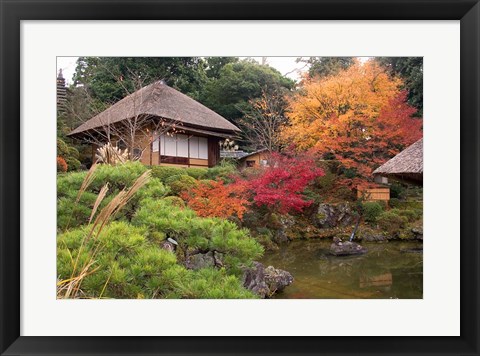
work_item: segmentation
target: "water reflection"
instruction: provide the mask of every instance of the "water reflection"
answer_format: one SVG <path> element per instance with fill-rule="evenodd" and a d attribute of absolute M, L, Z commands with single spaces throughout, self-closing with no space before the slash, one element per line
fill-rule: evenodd
<path fill-rule="evenodd" d="M 422 298 L 423 292 L 423 255 L 421 251 L 422 244 L 418 242 L 392 242 L 381 244 L 376 243 L 364 244 L 368 249 L 368 253 L 364 255 L 347 257 L 337 257 L 329 255 L 330 240 L 309 240 L 305 241 L 297 241 L 284 245 L 277 251 L 267 253 L 262 262 L 267 265 L 272 265 L 286 270 L 293 274 L 295 281 L 275 298 L 403 298 Z"/>
<path fill-rule="evenodd" d="M 389 272 L 378 275 L 368 275 L 366 274 L 360 275 L 360 279 L 359 284 L 360 288 L 373 287 L 390 287 L 392 284 L 392 273 Z"/>

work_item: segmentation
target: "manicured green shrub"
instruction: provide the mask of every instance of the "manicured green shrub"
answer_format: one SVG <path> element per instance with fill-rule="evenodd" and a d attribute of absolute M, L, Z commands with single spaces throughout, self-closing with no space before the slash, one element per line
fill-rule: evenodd
<path fill-rule="evenodd" d="M 98 209 L 99 211 L 110 202 L 113 197 L 121 190 L 132 185 L 135 180 L 148 169 L 140 162 L 130 162 L 120 166 L 101 165 L 96 169 L 92 183 L 88 186 L 87 190 L 81 195 L 80 200 L 76 203 L 78 193 L 87 172 L 72 172 L 57 177 L 57 227 L 59 231 L 63 231 L 68 228 L 73 228 L 87 223 L 98 195 L 103 186 L 108 182 L 109 188 L 106 196 L 103 200 Z M 117 220 L 125 219 L 129 220 L 133 214 L 141 200 L 147 197 L 151 199 L 160 199 L 166 196 L 168 190 L 158 179 L 152 178 L 145 186 L 140 189 L 126 206 L 116 216 Z"/>
<path fill-rule="evenodd" d="M 168 185 L 172 194 L 177 195 L 178 195 L 182 192 L 187 191 L 192 188 L 196 186 L 197 186 L 198 182 L 196 179 L 190 176 L 186 175 L 180 175 L 178 176 L 173 176 L 168 178 L 166 182 Z"/>
<path fill-rule="evenodd" d="M 390 211 L 399 215 L 402 216 L 406 217 L 409 222 L 412 222 L 417 220 L 422 217 L 422 211 L 417 209 L 392 209 Z"/>
<path fill-rule="evenodd" d="M 186 169 L 184 168 L 177 167 L 163 166 L 153 166 L 152 168 L 151 166 L 152 172 L 152 176 L 159 179 L 162 183 L 166 183 L 166 181 L 169 177 L 173 176 L 182 175 L 187 175 Z"/>
<path fill-rule="evenodd" d="M 80 169 L 81 163 L 79 160 L 79 154 L 78 150 L 74 147 L 69 145 L 61 139 L 57 138 L 57 156 L 62 157 L 65 161 L 67 165 L 69 171 L 74 171 Z"/>
<path fill-rule="evenodd" d="M 122 189 L 130 186 L 147 169 L 138 162 L 117 166 L 99 166 L 93 175 L 93 179 L 76 204 L 78 191 L 87 173 L 68 173 L 58 178 L 58 213 L 57 264 L 58 278 L 61 282 L 57 290 L 59 297 L 92 298 L 253 298 L 257 296 L 243 288 L 240 278 L 242 267 L 250 265 L 263 254 L 263 247 L 251 237 L 247 230 L 242 230 L 228 220 L 199 218 L 192 210 L 185 208 L 183 200 L 175 196 L 166 197 L 168 190 L 158 178 L 153 178 L 133 196 L 129 203 L 116 214 L 115 221 L 109 223 L 102 228 L 97 227 L 94 234 L 87 239 L 92 229 L 87 223 L 100 190 L 108 182 L 110 189 L 99 207 L 98 212 Z M 218 253 L 221 268 L 204 268 L 196 271 L 188 270 L 183 266 L 185 258 L 194 253 L 206 253 L 210 251 Z M 66 288 L 61 288 L 71 282 L 70 277 L 78 277 L 82 268 L 92 262 L 78 290 L 72 295 L 65 295 Z M 176 254 L 162 249 L 159 245 L 169 237 L 174 238 L 179 244 Z M 175 190 L 175 183 L 198 182 L 188 175 L 180 175 L 178 180 L 170 179 Z"/>
<path fill-rule="evenodd" d="M 242 265 L 248 265 L 263 254 L 263 248 L 249 234 L 247 230 L 240 229 L 233 223 L 229 221 L 215 218 L 201 218 L 196 216 L 195 212 L 187 208 L 183 209 L 176 207 L 169 200 L 144 199 L 132 220 L 132 225 L 147 227 L 147 235 L 157 232 L 161 232 L 167 236 L 176 240 L 184 254 L 188 254 L 195 250 L 210 251 L 216 250 L 224 255 L 223 260 L 224 265 L 230 273 L 239 273 Z"/>
<path fill-rule="evenodd" d="M 371 223 L 375 223 L 380 214 L 384 211 L 383 207 L 380 203 L 376 202 L 365 202 L 362 204 L 363 214 L 364 220 Z"/>
<path fill-rule="evenodd" d="M 198 180 L 202 179 L 206 176 L 208 172 L 208 168 L 202 168 L 190 167 L 185 169 L 186 173 L 190 176 Z"/>
<path fill-rule="evenodd" d="M 168 177 L 164 180 L 164 184 L 168 185 L 167 186 L 174 182 L 179 180 L 182 177 L 189 177 L 188 175 L 181 173 L 182 174 L 178 174 L 172 175 Z"/>
<path fill-rule="evenodd" d="M 63 231 L 68 228 L 74 228 L 88 223 L 89 218 L 92 212 L 92 209 L 97 198 L 97 194 L 88 191 L 83 193 L 78 203 L 75 203 L 75 198 L 63 197 L 57 199 L 57 228 L 59 231 Z M 114 196 L 109 195 L 101 202 L 100 209 L 107 205 Z M 118 215 L 119 220 L 124 215 Z"/>
<path fill-rule="evenodd" d="M 407 224 L 408 220 L 405 216 L 402 216 L 391 210 L 390 211 L 386 211 L 380 214 L 377 219 L 378 226 L 383 230 L 393 235 L 399 234 L 401 229 L 405 228 L 406 224 Z"/>
<path fill-rule="evenodd" d="M 85 236 L 89 231 L 88 227 L 73 230 L 57 236 L 57 277 L 59 281 L 68 280 L 72 275 L 77 276 L 78 270 L 74 273 L 75 260 L 81 266 L 90 261 L 94 261 L 89 274 L 81 281 L 79 297 L 88 298 L 121 298 L 125 299 L 148 298 L 255 298 L 252 293 L 243 288 L 239 279 L 223 270 L 207 269 L 192 271 L 186 269 L 177 263 L 175 254 L 162 249 L 153 241 L 146 237 L 145 229 L 141 227 L 136 227 L 124 222 L 113 222 L 105 227 L 102 232 L 96 239 L 92 238 L 87 241 L 83 248 L 80 248 Z M 99 252 L 92 256 L 97 246 L 101 246 Z"/>
<path fill-rule="evenodd" d="M 224 162 L 212 168 L 204 168 L 194 167 L 184 168 L 164 166 L 155 166 L 151 167 L 152 171 L 152 176 L 159 179 L 164 183 L 167 183 L 167 179 L 171 181 L 173 176 L 187 175 L 198 180 L 199 179 L 203 179 L 220 180 L 229 181 L 229 179 L 232 174 L 237 173 L 237 169 L 235 165 L 231 163 L 224 163 Z"/>
<path fill-rule="evenodd" d="M 183 199 L 177 196 L 169 196 L 162 199 L 167 202 L 173 206 L 180 208 L 185 208 L 185 203 Z"/>
<path fill-rule="evenodd" d="M 220 180 L 225 181 L 223 182 L 228 183 L 232 181 L 231 176 L 237 173 L 237 169 L 236 166 L 230 163 L 223 163 L 220 165 L 218 165 L 212 168 L 209 168 L 206 174 L 202 177 L 203 179 Z"/>
<path fill-rule="evenodd" d="M 134 201 L 140 201 L 146 198 L 155 199 L 161 199 L 167 196 L 169 192 L 169 188 L 162 184 L 159 180 L 155 178 L 151 178 L 149 182 L 146 185 L 146 186 L 139 190 L 136 195 Z"/>
<path fill-rule="evenodd" d="M 92 183 L 91 188 L 93 191 L 100 190 L 103 185 L 108 182 L 112 189 L 119 190 L 131 186 L 136 179 L 148 169 L 148 168 L 138 161 L 136 162 L 127 162 L 126 164 L 115 166 L 100 164 L 95 173 L 95 179 Z"/>
<path fill-rule="evenodd" d="M 184 298 L 198 299 L 202 298 L 213 299 L 246 299 L 259 298 L 251 292 L 242 287 L 240 280 L 236 276 L 230 275 L 223 269 L 204 268 L 197 271 L 186 271 L 179 268 L 177 272 L 177 276 L 173 273 L 169 275 L 170 279 L 169 282 L 175 282 L 174 286 L 170 289 L 170 293 L 166 295 L 166 298 Z"/>

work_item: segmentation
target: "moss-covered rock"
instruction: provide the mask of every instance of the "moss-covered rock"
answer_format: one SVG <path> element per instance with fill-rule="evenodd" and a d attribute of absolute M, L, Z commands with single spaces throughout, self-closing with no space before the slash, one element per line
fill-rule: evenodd
<path fill-rule="evenodd" d="M 319 228 L 323 228 L 344 227 L 350 225 L 354 222 L 354 218 L 356 214 L 350 203 L 328 204 L 324 203 L 318 205 L 316 211 L 311 218 L 312 223 Z"/>

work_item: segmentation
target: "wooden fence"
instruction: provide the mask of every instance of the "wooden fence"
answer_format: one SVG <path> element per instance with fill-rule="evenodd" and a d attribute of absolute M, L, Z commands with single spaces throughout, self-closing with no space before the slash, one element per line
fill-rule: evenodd
<path fill-rule="evenodd" d="M 362 198 L 362 197 L 367 201 L 389 201 L 390 199 L 390 188 L 386 187 L 384 188 L 358 188 L 357 191 L 357 198 Z"/>

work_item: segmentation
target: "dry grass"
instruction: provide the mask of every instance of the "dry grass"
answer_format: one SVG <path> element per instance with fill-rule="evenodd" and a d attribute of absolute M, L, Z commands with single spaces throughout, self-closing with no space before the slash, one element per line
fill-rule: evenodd
<path fill-rule="evenodd" d="M 130 157 L 128 149 L 122 150 L 117 147 L 112 146 L 110 142 L 97 149 L 96 157 L 98 161 L 103 163 L 112 165 L 123 164 L 128 161 Z"/>
<path fill-rule="evenodd" d="M 94 204 L 91 215 L 90 216 L 88 224 L 90 224 L 99 206 L 103 200 L 107 193 L 109 188 L 108 187 L 108 181 L 101 189 Z"/>
<path fill-rule="evenodd" d="M 93 181 L 95 176 L 95 172 L 97 168 L 97 162 L 93 163 L 86 175 L 80 187 L 70 216 L 66 226 L 66 230 L 68 230 L 72 217 L 75 213 L 79 202 L 83 194 Z"/>
<path fill-rule="evenodd" d="M 97 162 L 95 162 L 90 168 L 85 177 L 82 183 L 78 193 L 77 196 L 75 203 L 77 204 L 83 194 L 93 181 L 94 180 L 95 172 L 98 166 Z"/>

